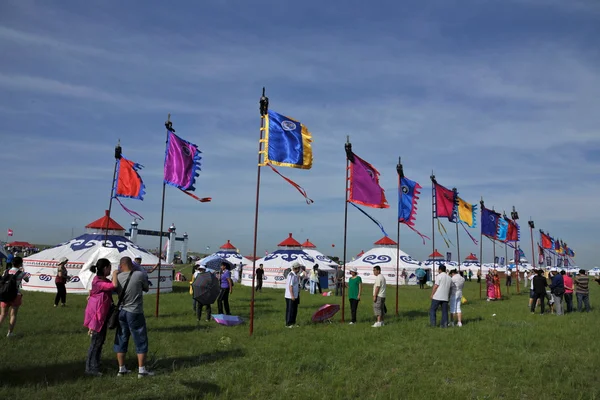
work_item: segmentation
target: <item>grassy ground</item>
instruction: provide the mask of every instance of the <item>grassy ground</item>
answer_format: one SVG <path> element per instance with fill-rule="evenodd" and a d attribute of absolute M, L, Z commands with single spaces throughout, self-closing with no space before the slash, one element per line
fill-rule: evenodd
<path fill-rule="evenodd" d="M 400 317 L 394 317 L 395 287 L 389 287 L 388 308 L 390 312 L 385 328 L 370 328 L 373 321 L 369 286 L 359 308 L 359 324 L 352 326 L 340 323 L 314 324 L 308 321 L 316 308 L 328 302 L 339 303 L 341 298 L 301 295 L 298 329 L 284 329 L 284 292 L 268 288 L 256 297 L 255 336 L 249 337 L 247 324 L 236 327 L 222 327 L 213 322 L 197 322 L 192 314 L 187 284 L 177 284 L 174 293 L 161 296 L 161 318 L 153 318 L 155 296 L 144 297 L 149 333 L 151 365 L 157 373 L 156 377 L 140 380 L 135 376 L 116 378 L 116 359 L 112 351 L 113 332 L 109 332 L 103 358 L 105 376 L 91 379 L 82 374 L 89 340 L 82 325 L 85 297 L 69 295 L 67 308 L 53 308 L 53 295 L 26 292 L 16 330 L 18 338 L 5 339 L 6 326 L 2 327 L 0 341 L 0 397 L 17 399 L 44 398 L 180 399 L 185 398 L 335 399 L 358 398 L 389 399 L 600 399 L 600 386 L 597 376 L 600 365 L 600 347 L 594 343 L 600 327 L 597 311 L 560 317 L 552 315 L 531 315 L 526 307 L 527 295 L 513 295 L 501 302 L 479 301 L 479 284 L 466 284 L 465 295 L 470 301 L 464 307 L 465 324 L 462 328 L 434 329 L 428 326 L 429 291 L 411 287 L 400 287 Z M 250 289 L 237 285 L 231 299 L 232 313 L 248 318 Z M 600 295 L 600 290 L 594 283 L 591 296 L 593 301 Z M 135 367 L 131 345 L 127 366 Z"/>

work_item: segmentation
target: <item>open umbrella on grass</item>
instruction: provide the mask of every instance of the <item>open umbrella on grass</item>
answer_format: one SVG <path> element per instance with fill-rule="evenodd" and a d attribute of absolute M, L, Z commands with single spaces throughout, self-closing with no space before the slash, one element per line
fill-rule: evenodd
<path fill-rule="evenodd" d="M 312 322 L 322 322 L 331 319 L 339 310 L 341 306 L 334 304 L 326 304 L 318 309 L 312 316 Z"/>
<path fill-rule="evenodd" d="M 209 305 L 215 302 L 219 294 L 220 290 L 220 283 L 218 278 L 213 274 L 209 272 L 199 273 L 196 278 L 192 284 L 193 294 L 193 298 L 202 304 Z"/>
<path fill-rule="evenodd" d="M 212 270 L 219 271 L 220 269 L 221 264 L 224 263 L 227 265 L 227 269 L 230 270 L 234 268 L 233 264 L 225 259 L 221 257 L 214 255 L 216 256 L 210 256 L 201 261 L 201 265 L 203 265 Z"/>

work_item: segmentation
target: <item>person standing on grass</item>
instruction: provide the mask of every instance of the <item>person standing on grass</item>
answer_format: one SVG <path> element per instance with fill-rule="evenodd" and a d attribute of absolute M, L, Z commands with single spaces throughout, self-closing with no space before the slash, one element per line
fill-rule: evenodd
<path fill-rule="evenodd" d="M 465 282 L 464 277 L 458 273 L 456 269 L 454 269 L 450 272 L 451 280 L 451 288 L 449 301 L 450 305 L 451 320 L 452 320 L 451 324 L 454 326 L 455 320 L 458 327 L 462 327 L 462 317 L 461 306 L 462 294 Z"/>
<path fill-rule="evenodd" d="M 442 264 L 438 269 L 438 275 L 436 276 L 435 283 L 432 289 L 431 297 L 431 304 L 429 313 L 430 319 L 430 324 L 433 328 L 437 326 L 436 315 L 437 309 L 441 306 L 442 313 L 441 328 L 446 328 L 448 325 L 448 305 L 452 283 L 452 280 L 446 272 L 446 266 Z"/>
<path fill-rule="evenodd" d="M 297 262 L 292 265 L 292 271 L 287 276 L 285 289 L 286 311 L 286 327 L 289 328 L 297 327 L 296 323 L 298 306 L 300 302 L 299 295 L 300 297 L 300 284 L 298 275 L 301 267 L 300 263 Z"/>
<path fill-rule="evenodd" d="M 0 327 L 6 318 L 7 314 L 10 314 L 9 325 L 7 336 L 9 338 L 14 336 L 14 328 L 16 324 L 18 311 L 22 303 L 22 295 L 21 291 L 22 279 L 29 283 L 29 277 L 23 270 L 23 259 L 17 256 L 12 258 L 11 267 L 4 272 L 5 275 L 14 275 L 17 283 L 17 296 L 11 302 L 0 302 Z"/>
<path fill-rule="evenodd" d="M 146 322 L 143 311 L 143 292 L 148 292 L 149 288 L 148 281 L 141 271 L 135 270 L 132 261 L 130 257 L 121 257 L 119 267 L 120 271 L 117 276 L 117 291 L 122 298 L 122 303 L 119 310 L 119 325 L 116 330 L 113 350 L 117 353 L 117 358 L 119 369 L 117 376 L 121 377 L 131 372 L 126 367 L 125 362 L 125 358 L 128 348 L 130 336 L 133 336 L 138 363 L 138 378 L 142 378 L 155 375 L 154 373 L 146 369 L 145 365 L 148 351 L 148 340 Z"/>
<path fill-rule="evenodd" d="M 264 272 L 263 265 L 262 262 L 256 270 L 256 286 L 255 291 L 258 292 L 262 292 L 262 288 L 263 282 Z"/>
<path fill-rule="evenodd" d="M 60 301 L 62 307 L 66 307 L 66 297 L 67 293 L 66 289 L 66 285 L 69 279 L 68 273 L 66 267 L 69 260 L 65 257 L 61 257 L 58 261 L 57 268 L 57 272 L 55 278 L 55 284 L 57 289 L 57 293 L 55 297 L 54 306 L 57 307 Z"/>
<path fill-rule="evenodd" d="M 375 280 L 373 288 L 373 308 L 377 321 L 371 327 L 380 327 L 384 325 L 384 317 L 386 313 L 385 298 L 386 300 L 386 280 L 382 274 L 381 276 L 381 270 L 380 266 L 375 266 L 373 269 L 373 273 L 375 276 Z"/>
<path fill-rule="evenodd" d="M 408 275 L 406 269 L 404 268 L 401 273 L 400 278 L 401 278 L 404 285 L 408 285 Z"/>
<path fill-rule="evenodd" d="M 218 313 L 222 315 L 224 310 L 226 315 L 231 315 L 230 311 L 229 302 L 229 296 L 232 292 L 233 287 L 233 283 L 231 277 L 231 272 L 227 268 L 227 263 L 223 262 L 220 267 L 221 268 L 220 277 L 220 292 L 217 298 Z"/>
<path fill-rule="evenodd" d="M 336 270 L 335 281 L 336 285 L 335 290 L 335 296 L 339 296 L 342 295 L 343 288 L 344 284 L 344 272 L 342 267 L 338 267 L 337 272 Z"/>
<path fill-rule="evenodd" d="M 565 289 L 564 298 L 566 305 L 566 313 L 571 313 L 573 310 L 573 279 L 567 274 L 565 270 L 561 270 L 561 274 L 563 278 L 564 287 Z"/>
<path fill-rule="evenodd" d="M 583 305 L 585 305 L 586 312 L 590 312 L 589 295 L 589 276 L 586 275 L 586 271 L 584 269 L 580 269 L 578 274 L 575 278 L 574 283 L 576 288 L 577 306 L 578 312 L 582 312 Z"/>
<path fill-rule="evenodd" d="M 563 296 L 565 292 L 564 283 L 562 275 L 561 275 L 556 268 L 551 272 L 552 276 L 551 281 L 550 288 L 552 295 L 554 305 L 554 309 L 557 315 L 563 315 L 563 309 L 562 304 Z"/>
<path fill-rule="evenodd" d="M 488 273 L 486 276 L 487 299 L 487 301 L 491 301 L 496 299 L 496 292 L 494 284 L 494 279 L 493 270 L 489 269 Z"/>
<path fill-rule="evenodd" d="M 356 266 L 350 269 L 351 277 L 349 280 L 347 285 L 348 289 L 348 296 L 351 308 L 351 322 L 348 324 L 352 325 L 357 322 L 356 314 L 357 316 L 357 308 L 361 297 L 362 291 L 362 279 L 358 275 Z"/>
<path fill-rule="evenodd" d="M 321 292 L 320 286 L 319 283 L 319 277 L 318 264 L 315 264 L 310 274 L 310 294 L 315 294 L 316 292 L 317 287 L 319 288 L 319 292 Z"/>
<path fill-rule="evenodd" d="M 511 269 L 507 267 L 506 274 L 506 286 L 508 287 L 512 285 L 512 273 Z M 518 277 L 517 278 L 518 280 Z"/>
<path fill-rule="evenodd" d="M 100 258 L 90 269 L 91 273 L 97 273 L 92 282 L 92 286 L 85 311 L 84 322 L 84 326 L 88 328 L 91 339 L 86 362 L 85 373 L 92 376 L 101 376 L 100 367 L 100 362 L 103 345 L 105 341 L 108 327 L 107 320 L 110 308 L 112 304 L 112 293 L 118 285 L 117 270 L 113 271 L 112 276 L 112 280 L 109 280 L 111 265 L 110 261 L 104 258 Z"/>
<path fill-rule="evenodd" d="M 530 309 L 532 314 L 535 313 L 535 309 L 538 300 L 540 302 L 541 310 L 540 314 L 543 315 L 545 311 L 546 289 L 547 285 L 547 281 L 543 273 L 543 269 L 538 269 L 532 281 L 534 296 Z"/>
<path fill-rule="evenodd" d="M 529 293 L 529 299 L 528 308 L 531 309 L 532 304 L 535 298 L 535 294 L 533 284 L 533 280 L 536 275 L 536 270 L 533 269 L 528 272 L 527 279 L 529 280 L 530 284 L 529 283 L 530 288 Z"/>
<path fill-rule="evenodd" d="M 205 304 L 201 303 L 193 297 L 193 309 L 196 315 L 198 321 L 201 321 L 202 314 L 202 310 L 205 306 L 207 312 L 206 321 L 209 322 L 211 318 L 212 311 L 211 304 Z M 206 266 L 198 265 L 192 279 L 190 285 L 192 297 L 194 295 L 192 285 L 195 281 L 198 276 L 204 274 L 211 274 L 206 270 Z"/>

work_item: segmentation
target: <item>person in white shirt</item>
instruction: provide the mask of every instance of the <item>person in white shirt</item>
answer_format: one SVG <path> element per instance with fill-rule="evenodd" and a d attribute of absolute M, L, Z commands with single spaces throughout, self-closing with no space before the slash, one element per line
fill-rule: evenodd
<path fill-rule="evenodd" d="M 380 327 L 384 325 L 384 318 L 386 311 L 385 303 L 386 295 L 386 282 L 385 278 L 381 274 L 381 270 L 380 266 L 375 266 L 373 269 L 373 273 L 375 276 L 375 280 L 373 288 L 373 308 L 377 321 L 371 327 Z"/>
<path fill-rule="evenodd" d="M 437 327 L 436 316 L 437 309 L 441 306 L 442 312 L 441 328 L 446 328 L 448 324 L 448 305 L 452 280 L 446 273 L 446 266 L 442 264 L 439 267 L 437 277 L 436 275 L 435 283 L 432 289 L 431 299 L 430 316 L 430 323 L 432 327 Z"/>
<path fill-rule="evenodd" d="M 293 328 L 296 324 L 297 312 L 300 301 L 299 297 L 300 293 L 300 287 L 298 275 L 301 267 L 300 263 L 297 262 L 292 265 L 292 271 L 288 274 L 285 288 L 286 310 L 286 327 Z"/>
<path fill-rule="evenodd" d="M 458 327 L 462 327 L 462 316 L 461 307 L 462 293 L 465 282 L 464 277 L 459 274 L 455 268 L 450 272 L 451 280 L 450 302 L 451 324 L 454 325 L 455 321 Z"/>

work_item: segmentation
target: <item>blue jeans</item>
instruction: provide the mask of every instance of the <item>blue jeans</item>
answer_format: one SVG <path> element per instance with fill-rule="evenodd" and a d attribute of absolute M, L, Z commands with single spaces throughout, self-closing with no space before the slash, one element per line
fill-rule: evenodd
<path fill-rule="evenodd" d="M 582 312 L 583 305 L 585 304 L 585 306 L 586 312 L 590 312 L 589 295 L 589 294 L 576 293 L 577 300 L 577 304 L 578 312 Z"/>
<path fill-rule="evenodd" d="M 437 309 L 441 304 L 442 312 L 441 328 L 446 328 L 448 324 L 448 301 L 444 301 L 436 300 L 432 299 L 429 313 L 430 315 L 430 323 L 433 328 L 437 326 L 436 315 Z"/>
<path fill-rule="evenodd" d="M 129 340 L 130 336 L 133 336 L 136 350 L 136 354 L 146 354 L 148 351 L 148 342 L 145 317 L 143 313 L 131 313 L 120 309 L 119 314 L 119 325 L 117 328 L 115 335 L 114 347 L 113 348 L 116 353 L 127 353 Z"/>
<path fill-rule="evenodd" d="M 86 366 L 85 371 L 89 373 L 94 373 L 99 372 L 100 368 L 100 361 L 102 352 L 102 348 L 106 338 L 108 324 L 109 323 L 105 322 L 100 332 L 93 331 L 91 338 L 90 345 L 88 351 L 88 355 L 86 361 Z"/>

